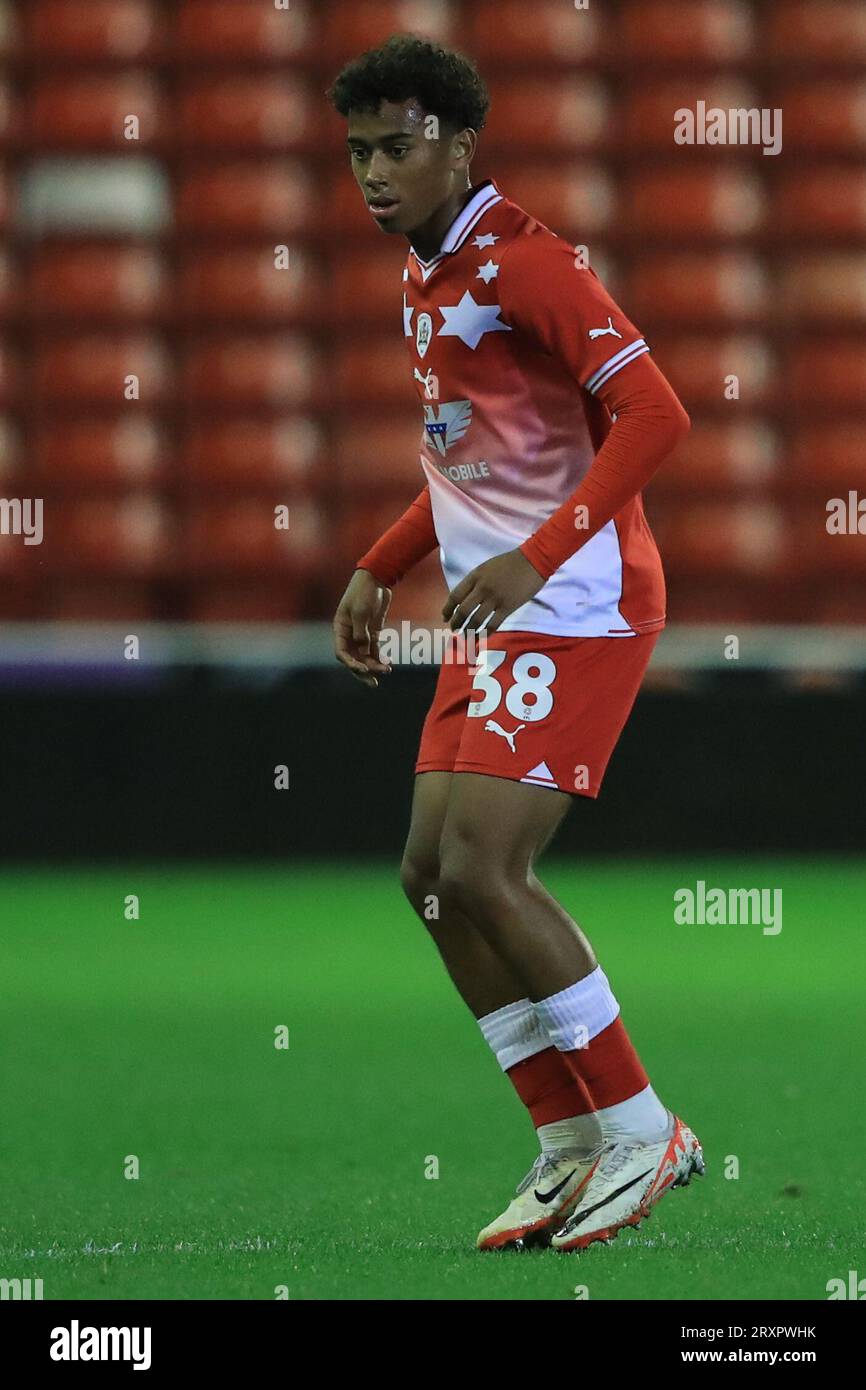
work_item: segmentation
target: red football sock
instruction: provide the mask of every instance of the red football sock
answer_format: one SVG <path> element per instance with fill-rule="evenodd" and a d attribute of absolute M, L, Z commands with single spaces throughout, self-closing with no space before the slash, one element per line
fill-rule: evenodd
<path fill-rule="evenodd" d="M 529 1111 L 535 1127 L 590 1113 L 596 1108 L 587 1086 L 565 1060 L 570 1054 L 562 1054 L 552 1046 L 514 1065 L 506 1073 L 512 1082 L 520 1098 Z"/>
<path fill-rule="evenodd" d="M 586 1047 L 560 1053 L 575 1080 L 581 1084 L 592 1099 L 592 1110 L 599 1110 L 626 1100 L 644 1090 L 649 1084 L 649 1078 L 641 1063 L 622 1022 L 618 1015 L 615 1020 L 592 1039 Z"/>

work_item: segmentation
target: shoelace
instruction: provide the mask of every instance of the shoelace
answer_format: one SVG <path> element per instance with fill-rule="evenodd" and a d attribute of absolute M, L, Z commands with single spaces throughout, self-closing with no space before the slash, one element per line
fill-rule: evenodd
<path fill-rule="evenodd" d="M 566 1160 L 570 1157 L 565 1151 L 555 1151 L 553 1152 L 539 1154 L 528 1173 L 517 1187 L 515 1195 L 520 1195 L 527 1190 L 530 1186 L 541 1185 L 545 1174 L 556 1167 L 561 1161 Z"/>

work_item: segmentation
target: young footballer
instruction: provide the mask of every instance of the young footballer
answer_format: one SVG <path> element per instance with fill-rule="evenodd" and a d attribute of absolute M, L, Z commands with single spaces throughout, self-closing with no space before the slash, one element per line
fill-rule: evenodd
<path fill-rule="evenodd" d="M 373 219 L 386 234 L 408 239 L 401 317 L 411 376 L 425 418 L 420 460 L 426 485 L 404 515 L 360 558 L 334 618 L 336 656 L 358 679 L 373 687 L 388 670 L 377 647 L 395 583 L 437 546 L 448 588 L 443 617 L 453 630 L 486 638 L 477 663 L 444 663 L 421 737 L 402 882 L 420 917 L 432 894 L 439 898 L 439 919 L 428 923 L 447 970 L 536 1126 L 541 1152 L 510 1203 L 477 1237 L 480 1250 L 544 1243 L 561 1252 L 581 1249 L 640 1221 L 666 1191 L 704 1170 L 696 1135 L 658 1098 L 626 1031 L 613 989 L 580 928 L 536 877 L 535 865 L 576 795 L 595 798 L 665 620 L 662 566 L 641 505 L 641 490 L 689 426 L 688 417 L 650 355 L 646 341 L 571 247 L 508 198 L 493 179 L 474 185 L 469 172 L 490 102 L 479 74 L 466 58 L 413 36 L 396 36 L 343 69 L 328 95 L 347 121 L 350 164 Z"/>

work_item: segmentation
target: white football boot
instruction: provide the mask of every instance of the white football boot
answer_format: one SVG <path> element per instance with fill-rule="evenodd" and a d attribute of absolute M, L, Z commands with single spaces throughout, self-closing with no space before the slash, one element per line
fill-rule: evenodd
<path fill-rule="evenodd" d="M 520 1249 L 547 1244 L 551 1234 L 562 1226 L 564 1217 L 573 1209 L 597 1160 L 597 1153 L 590 1157 L 578 1156 L 566 1150 L 540 1155 L 518 1187 L 515 1196 L 503 1213 L 481 1231 L 477 1239 L 478 1250 L 502 1249 L 509 1246 Z"/>
<path fill-rule="evenodd" d="M 598 1241 L 608 1242 L 625 1226 L 635 1226 L 650 1213 L 652 1207 L 670 1188 L 688 1185 L 692 1174 L 704 1175 L 704 1162 L 701 1146 L 694 1133 L 673 1115 L 674 1130 L 670 1138 L 648 1143 L 625 1140 L 610 1143 L 604 1147 L 570 1217 L 552 1237 L 549 1247 L 562 1252 L 581 1250 Z"/>

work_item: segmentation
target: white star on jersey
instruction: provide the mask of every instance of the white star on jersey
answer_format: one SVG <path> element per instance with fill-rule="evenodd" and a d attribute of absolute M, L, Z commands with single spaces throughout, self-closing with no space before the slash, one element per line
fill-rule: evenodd
<path fill-rule="evenodd" d="M 476 278 L 481 278 L 486 285 L 493 279 L 498 276 L 499 266 L 489 259 L 487 263 L 479 268 Z"/>
<path fill-rule="evenodd" d="M 466 291 L 458 304 L 451 306 L 440 305 L 440 310 L 445 320 L 443 327 L 439 331 L 438 336 L 457 336 L 474 351 L 485 334 L 489 332 L 512 331 L 510 327 L 499 320 L 500 304 L 481 305 L 476 302 L 470 292 Z"/>
<path fill-rule="evenodd" d="M 501 238 L 497 235 L 491 234 L 486 234 L 475 237 L 472 244 L 481 249 L 487 247 L 492 247 Z"/>

